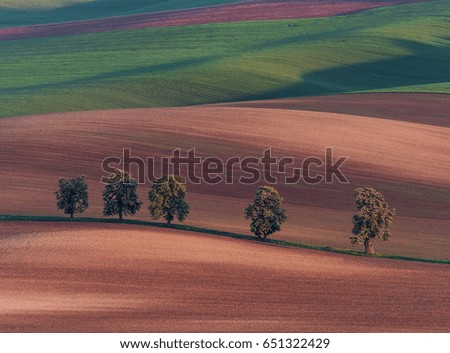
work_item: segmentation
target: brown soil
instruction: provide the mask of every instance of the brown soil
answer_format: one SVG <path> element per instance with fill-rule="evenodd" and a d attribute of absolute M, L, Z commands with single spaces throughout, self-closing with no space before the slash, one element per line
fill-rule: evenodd
<path fill-rule="evenodd" d="M 239 240 L 167 230 L 125 225 L 30 223 L 2 222 L 0 229 L 0 300 L 0 332 L 448 332 L 450 328 L 449 266 L 347 256 L 308 250 L 289 249 Z"/>
<path fill-rule="evenodd" d="M 349 94 L 299 98 L 255 101 L 234 103 L 221 104 L 217 106 L 228 106 L 258 108 L 266 108 L 296 110 L 317 111 L 337 113 L 380 118 L 412 122 L 446 127 L 450 127 L 450 95 L 446 94 L 427 94 L 405 93 L 372 93 L 370 94 Z"/>
<path fill-rule="evenodd" d="M 144 109 L 66 113 L 26 117 L 0 119 L 0 180 L 0 214 L 24 214 L 59 215 L 54 197 L 58 178 L 86 174 L 89 182 L 90 204 L 86 216 L 102 217 L 102 185 L 99 181 L 102 175 L 101 161 L 108 156 L 121 156 L 123 148 L 132 148 L 132 156 L 145 157 L 169 156 L 174 149 L 181 148 L 183 153 L 194 147 L 201 156 L 216 156 L 226 159 L 233 156 L 260 156 L 265 148 L 272 147 L 276 157 L 293 156 L 299 168 L 301 159 L 311 155 L 323 157 L 325 147 L 334 147 L 335 156 L 350 156 L 342 170 L 351 183 L 276 185 L 286 202 L 288 220 L 275 237 L 311 244 L 350 248 L 351 218 L 355 211 L 353 189 L 359 186 L 371 186 L 380 190 L 397 212 L 391 241 L 376 244 L 375 248 L 380 252 L 420 257 L 449 259 L 450 203 L 450 157 L 449 128 L 408 122 L 337 114 L 260 108 L 210 107 L 186 108 Z M 249 234 L 248 223 L 243 216 L 243 208 L 251 201 L 258 185 L 224 185 L 188 184 L 188 200 L 191 205 L 191 213 L 186 222 L 194 225 Z M 149 220 L 147 205 L 148 183 L 139 187 L 139 193 L 144 205 L 137 217 Z M 441 109 L 432 102 L 430 108 Z M 133 165 L 132 172 L 137 175 Z"/>

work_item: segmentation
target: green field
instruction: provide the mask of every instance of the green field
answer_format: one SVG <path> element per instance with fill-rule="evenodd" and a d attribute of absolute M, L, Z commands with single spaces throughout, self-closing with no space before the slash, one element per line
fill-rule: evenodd
<path fill-rule="evenodd" d="M 37 113 L 114 108 L 188 105 L 206 103 L 356 92 L 388 91 L 450 93 L 450 0 L 382 8 L 353 15 L 318 19 L 248 22 L 160 28 L 0 42 L 0 117 Z"/>
<path fill-rule="evenodd" d="M 141 13 L 174 10 L 231 3 L 241 1 L 239 0 L 191 0 L 187 1 L 183 0 L 39 0 L 35 1 L 25 0 L 0 0 L 0 27 L 7 27 L 38 24 L 82 20 L 117 16 Z"/>

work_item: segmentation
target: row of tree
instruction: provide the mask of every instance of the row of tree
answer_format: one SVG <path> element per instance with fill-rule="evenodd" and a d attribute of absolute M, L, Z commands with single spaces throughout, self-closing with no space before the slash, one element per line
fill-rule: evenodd
<path fill-rule="evenodd" d="M 185 200 L 186 188 L 182 183 L 180 177 L 176 176 L 168 175 L 154 181 L 148 195 L 150 203 L 148 207 L 152 219 L 159 220 L 162 216 L 169 225 L 176 218 L 180 221 L 184 221 L 189 212 L 189 205 Z M 117 215 L 121 221 L 125 215 L 133 215 L 140 210 L 142 203 L 139 199 L 137 192 L 137 182 L 130 174 L 122 170 L 116 169 L 109 177 L 104 189 L 103 194 L 104 207 L 103 212 L 103 216 L 112 216 Z M 59 181 L 59 189 L 56 193 L 57 203 L 57 207 L 73 218 L 74 214 L 82 213 L 89 207 L 88 198 L 88 187 L 85 176 L 83 175 L 70 179 L 61 178 Z"/>
<path fill-rule="evenodd" d="M 364 244 L 366 254 L 375 254 L 373 243 L 375 239 L 388 240 L 391 235 L 390 230 L 396 210 L 389 207 L 383 195 L 372 188 L 366 188 L 355 189 L 357 213 L 353 217 L 353 235 L 350 239 L 353 245 Z M 185 200 L 186 188 L 179 176 L 167 175 L 153 181 L 148 196 L 150 203 L 148 207 L 151 218 L 156 221 L 163 217 L 169 225 L 175 218 L 183 222 L 189 213 L 190 206 Z M 259 238 L 265 239 L 270 235 L 280 230 L 282 224 L 287 218 L 286 211 L 282 206 L 283 199 L 275 188 L 271 186 L 262 186 L 257 189 L 255 199 L 244 210 L 245 217 L 250 220 L 250 230 Z M 110 176 L 103 192 L 103 199 L 104 203 L 103 216 L 109 216 L 118 215 L 120 220 L 127 215 L 135 215 L 142 205 L 137 193 L 137 183 L 127 171 L 116 169 Z M 74 214 L 83 213 L 88 207 L 88 189 L 86 177 L 82 175 L 71 179 L 60 178 L 59 183 L 59 189 L 56 193 L 57 207 L 73 218 Z"/>

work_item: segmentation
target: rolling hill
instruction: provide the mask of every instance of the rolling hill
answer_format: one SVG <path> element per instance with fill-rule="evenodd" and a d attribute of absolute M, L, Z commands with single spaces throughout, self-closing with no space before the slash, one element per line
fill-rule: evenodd
<path fill-rule="evenodd" d="M 423 1 L 419 0 L 246 0 L 35 0 L 0 0 L 0 332 L 449 332 L 450 149 L 450 0 Z M 325 158 L 325 149 L 332 147 L 335 162 L 341 156 L 348 157 L 341 169 L 349 183 L 331 182 L 286 184 L 279 172 L 276 187 L 283 197 L 288 219 L 271 238 L 313 246 L 326 251 L 299 249 L 253 241 L 243 211 L 265 180 L 249 185 L 236 181 L 243 174 L 234 167 L 234 183 L 187 183 L 187 200 L 191 206 L 185 227 L 150 227 L 148 222 L 104 222 L 101 178 L 108 175 L 101 167 L 106 157 L 121 157 L 124 148 L 129 148 L 133 157 L 155 158 L 155 177 L 162 172 L 161 159 L 179 148 L 183 156 L 191 148 L 202 158 L 260 157 L 270 147 L 275 158 L 294 157 L 297 169 L 306 157 Z M 344 255 L 363 248 L 351 246 L 349 239 L 355 210 L 354 189 L 365 185 L 381 191 L 396 212 L 390 242 L 375 242 L 376 251 L 392 259 Z M 90 205 L 82 222 L 64 222 L 54 200 L 59 178 L 87 174 Z M 143 206 L 134 219 L 149 221 L 148 179 L 137 187 Z M 228 232 L 239 233 L 239 240 L 219 236 Z M 322 166 L 312 171 L 327 174 Z M 135 163 L 130 172 L 138 176 Z"/>
<path fill-rule="evenodd" d="M 369 94 L 329 95 L 314 97 L 253 101 L 218 104 L 218 106 L 279 109 L 313 111 L 336 113 L 396 120 L 412 122 L 422 124 L 446 127 L 450 127 L 450 95 L 446 94 L 421 94 L 387 93 L 373 93 Z"/>
<path fill-rule="evenodd" d="M 60 215 L 55 205 L 54 195 L 59 177 L 86 174 L 89 182 L 90 206 L 86 215 L 100 218 L 102 211 L 102 175 L 101 162 L 109 156 L 121 157 L 123 148 L 131 148 L 132 156 L 144 158 L 156 157 L 156 174 L 161 172 L 160 157 L 169 157 L 174 149 L 181 148 L 183 154 L 194 147 L 201 157 L 216 156 L 226 160 L 231 157 L 261 156 L 264 150 L 271 147 L 276 157 L 294 157 L 298 167 L 307 156 L 324 157 L 325 147 L 333 147 L 335 157 L 350 156 L 341 169 L 350 184 L 339 183 L 310 185 L 301 182 L 289 186 L 281 182 L 276 186 L 285 199 L 289 220 L 275 237 L 307 244 L 350 248 L 351 218 L 355 211 L 353 191 L 358 186 L 371 186 L 383 192 L 391 206 L 397 208 L 392 240 L 376 246 L 377 250 L 384 253 L 426 258 L 449 259 L 448 240 L 450 205 L 450 146 L 448 142 L 449 128 L 397 120 L 337 114 L 279 109 L 223 107 L 185 107 L 181 108 L 137 109 L 65 113 L 0 119 L 0 159 L 2 163 L 0 186 L 2 193 L 1 214 Z M 248 222 L 243 218 L 243 209 L 253 198 L 257 185 L 266 184 L 263 180 L 255 185 L 244 185 L 237 182 L 233 184 L 188 184 L 188 200 L 191 204 L 191 213 L 186 223 L 203 227 L 249 234 Z M 139 186 L 139 193 L 146 206 L 149 183 Z M 149 220 L 148 210 L 144 205 L 137 218 Z M 403 95 L 404 102 L 413 99 L 415 95 Z M 135 165 L 131 172 L 137 175 Z"/>
<path fill-rule="evenodd" d="M 138 107 L 179 106 L 209 103 L 362 92 L 414 92 L 449 93 L 449 47 L 450 31 L 448 25 L 450 8 L 448 0 L 385 7 L 351 15 L 311 19 L 272 21 L 257 21 L 141 29 L 17 40 L 0 41 L 0 73 L 1 117 L 50 112 Z"/>
<path fill-rule="evenodd" d="M 30 38 L 96 32 L 102 32 L 143 28 L 189 25 L 211 23 L 246 21 L 309 18 L 343 15 L 354 13 L 368 9 L 404 3 L 406 2 L 401 0 L 377 1 L 364 1 L 359 0 L 347 1 L 324 0 L 319 3 L 307 0 L 294 1 L 290 0 L 255 0 L 210 6 L 195 7 L 194 2 L 189 9 L 158 12 L 148 12 L 104 18 L 94 18 L 90 20 L 53 22 L 57 18 L 64 18 L 64 16 L 53 14 L 44 24 L 23 26 L 10 26 L 6 28 L 0 29 L 0 39 L 6 40 Z M 63 9 L 73 16 L 76 12 L 71 7 Z M 423 0 L 414 0 L 407 3 L 423 2 Z M 104 15 L 105 11 L 100 11 L 99 15 Z M 173 6 L 178 3 L 169 2 Z M 115 8 L 108 5 L 109 10 Z M 126 1 L 125 6 L 131 6 Z M 24 19 L 22 14 L 19 19 Z M 190 3 L 184 2 L 186 6 Z M 122 8 L 118 6 L 116 10 Z M 87 12 L 92 16 L 92 12 Z"/>
<path fill-rule="evenodd" d="M 296 250 L 172 230 L 157 230 L 131 225 L 28 223 L 6 222 L 0 229 L 0 265 L 2 269 L 0 311 L 2 315 L 0 330 L 6 332 L 268 332 L 446 332 L 450 329 L 448 295 L 449 274 L 447 265 L 423 264 L 390 260 L 359 258 L 306 250 Z"/>

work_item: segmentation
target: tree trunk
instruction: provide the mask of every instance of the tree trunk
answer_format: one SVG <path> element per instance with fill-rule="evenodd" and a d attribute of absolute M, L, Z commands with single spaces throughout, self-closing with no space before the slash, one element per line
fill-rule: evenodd
<path fill-rule="evenodd" d="M 167 224 L 170 225 L 171 224 L 171 220 L 169 220 L 171 219 L 167 220 Z"/>
<path fill-rule="evenodd" d="M 365 247 L 365 254 L 367 255 L 371 255 L 376 254 L 375 249 L 374 251 L 373 239 L 371 238 L 367 238 L 364 243 Z"/>
<path fill-rule="evenodd" d="M 119 220 L 122 220 L 123 216 L 122 218 L 122 211 L 119 211 Z"/>
<path fill-rule="evenodd" d="M 74 214 L 72 212 L 70 215 L 70 218 L 73 218 Z"/>

